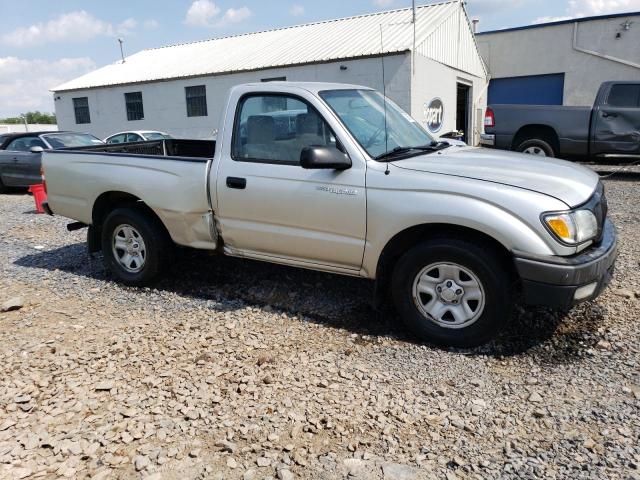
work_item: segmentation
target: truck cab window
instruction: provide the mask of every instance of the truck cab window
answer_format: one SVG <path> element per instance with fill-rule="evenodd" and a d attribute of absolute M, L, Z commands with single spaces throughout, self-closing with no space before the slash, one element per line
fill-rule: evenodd
<path fill-rule="evenodd" d="M 619 84 L 617 85 L 613 85 L 609 94 L 607 102 L 609 106 L 633 108 L 640 106 L 639 102 L 640 100 L 640 85 L 634 84 Z"/>
<path fill-rule="evenodd" d="M 263 94 L 245 97 L 240 104 L 238 117 L 235 124 L 233 156 L 234 160 L 295 165 L 299 164 L 300 155 L 304 147 L 313 145 L 336 146 L 336 139 L 329 127 L 316 110 L 308 104 L 300 99 L 284 95 Z"/>

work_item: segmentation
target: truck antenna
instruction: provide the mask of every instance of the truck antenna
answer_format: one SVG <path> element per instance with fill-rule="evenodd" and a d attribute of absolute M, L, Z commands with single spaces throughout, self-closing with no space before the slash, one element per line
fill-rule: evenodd
<path fill-rule="evenodd" d="M 384 119 L 384 127 L 385 149 L 385 153 L 388 152 L 388 140 L 387 117 L 387 110 L 386 87 L 385 71 L 384 54 L 383 27 L 382 23 L 380 25 L 381 54 L 382 79 L 383 87 L 383 97 Z M 389 162 L 387 159 L 386 166 L 385 175 L 389 175 L 390 172 L 389 167 Z"/>

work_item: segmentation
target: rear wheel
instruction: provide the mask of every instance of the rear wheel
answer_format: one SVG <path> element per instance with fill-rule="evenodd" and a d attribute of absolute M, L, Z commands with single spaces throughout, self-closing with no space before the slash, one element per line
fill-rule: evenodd
<path fill-rule="evenodd" d="M 546 157 L 555 157 L 555 153 L 553 148 L 550 143 L 545 140 L 541 139 L 530 139 L 523 142 L 518 146 L 516 150 L 522 153 Z"/>
<path fill-rule="evenodd" d="M 141 209 L 132 207 L 114 209 L 107 217 L 103 225 L 101 242 L 105 265 L 109 271 L 123 283 L 132 286 L 144 286 L 153 283 L 167 266 L 170 251 L 172 247 L 171 241 L 166 232 L 159 222 Z"/>
<path fill-rule="evenodd" d="M 445 346 L 460 347 L 471 347 L 483 344 L 494 338 L 504 327 L 509 320 L 514 301 L 511 289 L 510 276 L 498 252 L 489 246 L 454 238 L 440 238 L 425 242 L 408 251 L 398 262 L 394 270 L 392 281 L 393 299 L 402 319 L 408 328 L 422 340 Z"/>
<path fill-rule="evenodd" d="M 8 190 L 7 188 L 2 181 L 1 177 L 0 180 L 0 194 L 6 193 Z"/>

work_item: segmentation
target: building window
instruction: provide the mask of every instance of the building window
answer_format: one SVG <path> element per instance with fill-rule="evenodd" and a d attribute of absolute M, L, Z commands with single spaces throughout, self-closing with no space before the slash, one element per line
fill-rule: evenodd
<path fill-rule="evenodd" d="M 90 124 L 90 115 L 88 101 L 88 97 L 80 97 L 78 98 L 73 98 L 73 102 L 75 115 L 76 124 Z"/>
<path fill-rule="evenodd" d="M 286 81 L 286 77 L 284 76 L 282 77 L 277 77 L 267 78 L 261 79 L 261 82 L 265 82 L 282 81 Z"/>
<path fill-rule="evenodd" d="M 207 116 L 206 87 L 204 84 L 199 86 L 195 86 L 185 87 L 187 114 L 188 117 Z"/>
<path fill-rule="evenodd" d="M 128 121 L 139 120 L 144 119 L 143 101 L 141 92 L 131 92 L 129 93 L 125 93 L 125 97 L 127 116 Z"/>

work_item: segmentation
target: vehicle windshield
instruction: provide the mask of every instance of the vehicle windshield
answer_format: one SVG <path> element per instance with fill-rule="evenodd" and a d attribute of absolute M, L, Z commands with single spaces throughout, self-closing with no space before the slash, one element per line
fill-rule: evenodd
<path fill-rule="evenodd" d="M 105 143 L 103 141 L 89 134 L 79 133 L 57 133 L 53 134 L 41 135 L 51 146 L 54 149 L 87 146 L 101 144 Z"/>
<path fill-rule="evenodd" d="M 379 157 L 399 149 L 424 148 L 437 142 L 412 118 L 391 100 L 386 99 L 386 123 L 384 97 L 376 91 L 368 90 L 350 89 L 352 90 L 332 90 L 320 92 L 322 98 L 338 116 L 345 126 L 372 158 Z"/>
<path fill-rule="evenodd" d="M 170 135 L 161 133 L 162 132 L 144 132 L 144 136 L 149 140 L 155 140 L 170 139 L 174 138 Z"/>

